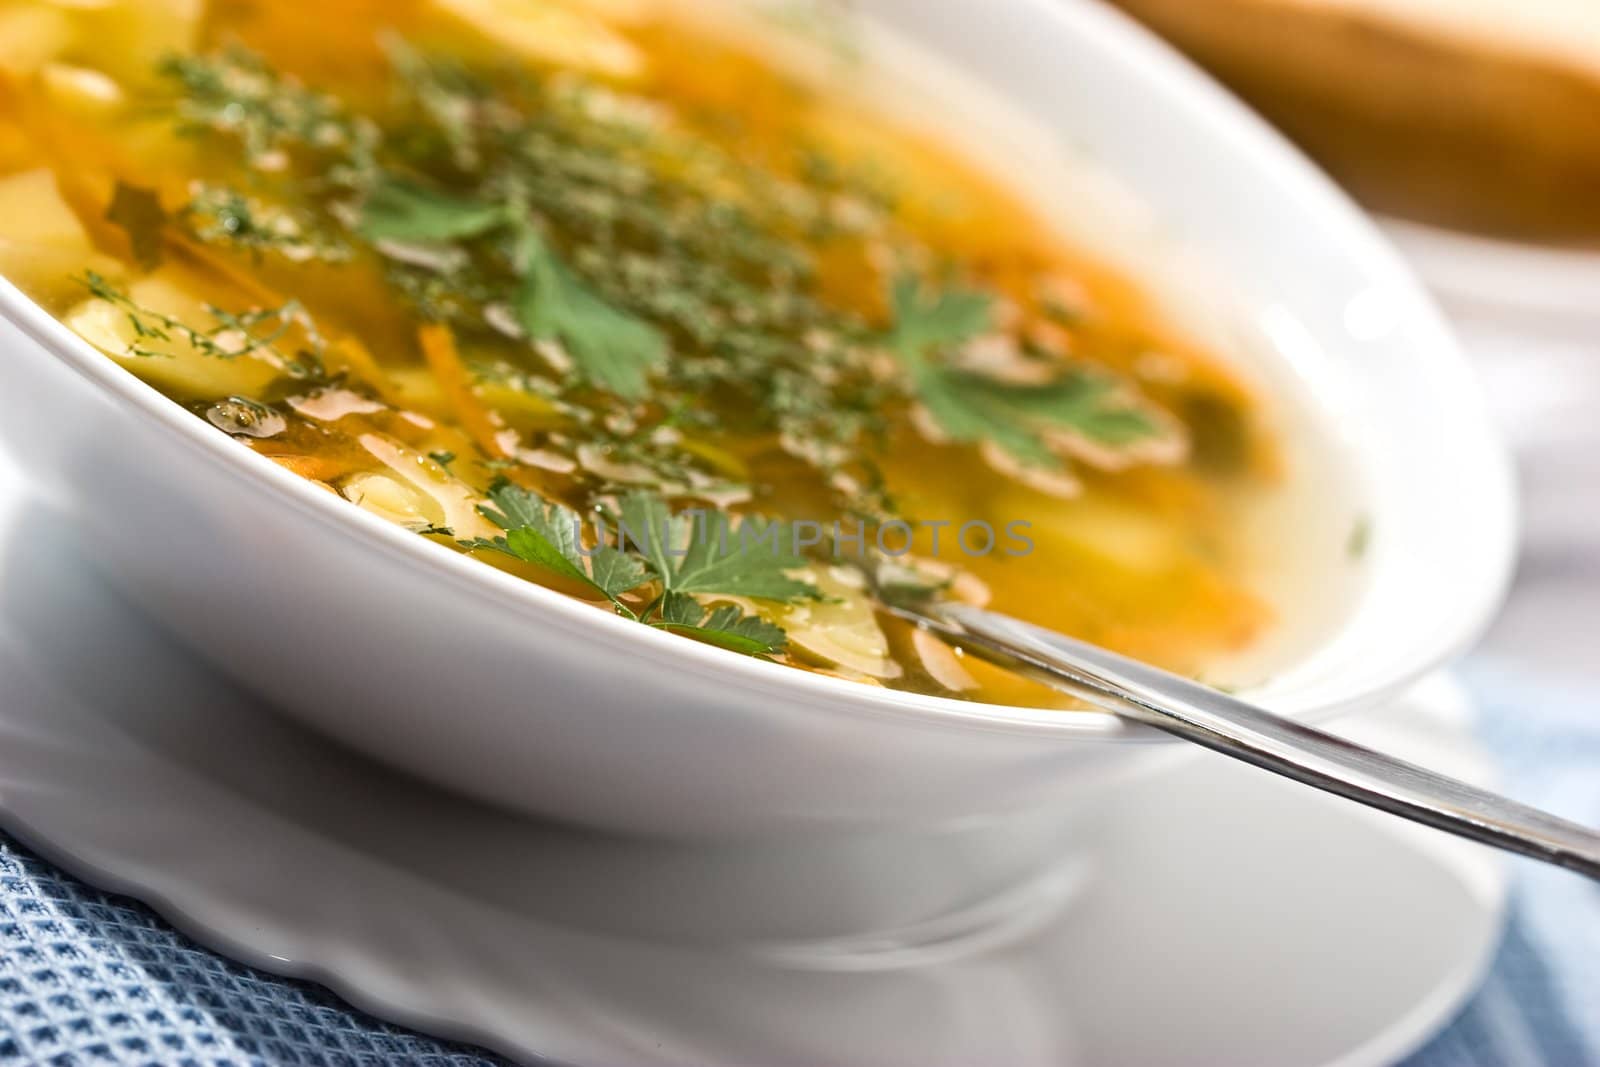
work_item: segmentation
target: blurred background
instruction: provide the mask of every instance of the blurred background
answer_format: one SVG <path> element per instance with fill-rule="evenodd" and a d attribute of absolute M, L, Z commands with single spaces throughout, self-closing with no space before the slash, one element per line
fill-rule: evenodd
<path fill-rule="evenodd" d="M 1595 0 L 1114 0 L 1185 51 L 1282 128 L 1378 216 L 1416 265 L 1449 313 L 1485 379 L 1492 403 L 1518 454 L 1525 522 L 1523 556 L 1512 597 L 1482 651 L 1531 671 L 1600 680 L 1600 426 L 1600 3 Z"/>

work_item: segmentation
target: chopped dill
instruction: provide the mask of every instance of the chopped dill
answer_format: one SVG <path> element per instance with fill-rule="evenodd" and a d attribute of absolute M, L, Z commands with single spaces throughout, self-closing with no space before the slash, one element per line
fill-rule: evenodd
<path fill-rule="evenodd" d="M 150 347 L 148 342 L 184 343 L 207 357 L 230 360 L 271 348 L 296 326 L 305 332 L 312 346 L 300 355 L 315 360 L 319 369 L 322 343 L 300 303 L 292 299 L 277 307 L 233 312 L 208 304 L 205 309 L 217 324 L 205 329 L 194 327 L 171 315 L 136 303 L 127 293 L 93 270 L 88 270 L 79 280 L 93 296 L 122 310 L 135 336 L 126 349 L 127 354 L 147 358 L 170 358 L 170 353 Z M 268 327 L 265 333 L 256 332 L 263 326 Z"/>

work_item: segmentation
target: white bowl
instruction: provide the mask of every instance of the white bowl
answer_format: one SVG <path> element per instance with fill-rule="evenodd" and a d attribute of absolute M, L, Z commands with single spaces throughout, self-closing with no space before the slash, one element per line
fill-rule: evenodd
<path fill-rule="evenodd" d="M 783 827 L 931 824 L 1071 802 L 1176 744 L 1107 716 L 985 706 L 866 687 L 781 668 L 636 626 L 459 556 L 341 502 L 218 434 L 92 349 L 10 287 L 0 283 L 0 430 L 44 493 L 69 510 L 109 575 L 189 642 L 317 728 L 418 775 L 515 808 L 617 829 L 692 835 L 761 832 Z M 1127 20 L 1097 5 L 1049 0 L 862 0 L 860 9 L 989 87 L 1116 177 L 1188 246 L 1199 251 L 1276 340 L 1292 371 L 1317 391 L 1360 470 L 1375 527 L 1369 588 L 1347 624 L 1313 655 L 1252 696 L 1283 711 L 1310 717 L 1371 703 L 1448 660 L 1489 620 L 1509 570 L 1514 526 L 1509 468 L 1457 346 L 1419 286 L 1365 219 L 1292 149 L 1219 88 Z"/>

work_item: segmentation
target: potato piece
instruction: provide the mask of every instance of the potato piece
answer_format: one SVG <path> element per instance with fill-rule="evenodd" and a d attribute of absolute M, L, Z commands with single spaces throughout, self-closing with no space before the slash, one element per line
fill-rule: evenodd
<path fill-rule="evenodd" d="M 449 419 L 453 411 L 449 400 L 436 378 L 426 366 L 386 367 L 385 372 L 398 406 L 439 419 Z"/>
<path fill-rule="evenodd" d="M 443 511 L 435 500 L 411 485 L 389 474 L 373 472 L 362 472 L 341 480 L 339 491 L 346 499 L 385 520 L 413 530 L 421 530 L 442 525 Z"/>
<path fill-rule="evenodd" d="M 49 299 L 61 294 L 70 296 L 71 277 L 88 267 L 105 270 L 111 263 L 95 252 L 81 222 L 63 200 L 51 171 L 38 169 L 0 178 L 0 218 L 6 221 L 5 235 L 0 237 L 0 274 L 28 285 L 38 295 Z"/>
<path fill-rule="evenodd" d="M 139 335 L 127 310 L 102 299 L 90 298 L 65 315 L 65 323 L 86 340 L 105 351 L 138 376 L 178 400 L 216 399 L 231 395 L 254 396 L 266 389 L 280 375 L 283 361 L 270 347 L 228 358 L 207 354 L 170 329 L 166 338 Z M 127 290 L 128 298 L 142 308 L 167 315 L 193 328 L 206 329 L 218 323 L 196 291 L 198 287 L 182 272 L 170 266 L 132 284 Z M 138 355 L 129 350 L 135 347 L 161 355 Z"/>
<path fill-rule="evenodd" d="M 0 114 L 0 175 L 8 175 L 28 168 L 41 161 L 36 148 L 25 135 L 21 127 Z"/>
<path fill-rule="evenodd" d="M 194 51 L 205 7 L 204 0 L 104 0 L 98 3 L 80 6 L 75 14 L 83 40 L 111 44 L 95 49 L 95 64 L 117 79 L 131 85 L 148 84 L 156 78 L 158 65 L 168 55 Z"/>
<path fill-rule="evenodd" d="M 636 77 L 644 68 L 645 58 L 632 44 L 609 28 L 600 16 L 547 0 L 432 0 L 434 9 L 462 26 L 536 62 L 574 67 L 618 78 Z"/>
<path fill-rule="evenodd" d="M 448 527 L 457 538 L 494 537 L 498 531 L 476 510 L 480 499 L 471 488 L 453 476 L 434 459 L 388 436 L 370 433 L 359 436 L 359 442 L 363 448 L 386 467 L 401 482 L 425 498 L 427 503 L 418 507 L 418 513 L 426 516 L 428 525 Z M 379 499 L 393 502 L 396 498 L 392 495 Z"/>
<path fill-rule="evenodd" d="M 77 116 L 104 120 L 114 116 L 126 102 L 126 95 L 118 82 L 104 72 L 90 68 L 62 63 L 48 63 L 39 72 L 40 83 L 53 105 Z"/>
<path fill-rule="evenodd" d="M 902 669 L 891 659 L 888 640 L 878 624 L 872 604 L 857 582 L 853 582 L 838 568 L 820 568 L 810 578 L 828 599 L 820 602 L 805 602 L 787 607 L 776 613 L 774 621 L 788 632 L 790 648 L 803 658 L 828 664 L 877 679 L 892 679 L 901 676 Z"/>
<path fill-rule="evenodd" d="M 477 395 L 485 405 L 505 418 L 507 423 L 520 430 L 553 428 L 567 425 L 571 420 L 556 403 L 545 397 L 508 383 L 489 380 L 479 382 L 475 387 Z"/>
<path fill-rule="evenodd" d="M 914 650 L 930 677 L 944 688 L 956 692 L 964 692 L 977 688 L 978 684 L 964 666 L 962 659 L 952 647 L 928 631 L 917 628 L 912 630 L 910 638 Z"/>
<path fill-rule="evenodd" d="M 1050 502 L 1054 506 L 1042 506 L 1032 498 L 1018 498 L 1011 513 L 1029 515 L 1032 523 L 1027 533 L 1043 551 L 1098 559 L 1131 574 L 1154 575 L 1169 571 L 1185 559 L 1182 526 L 1116 500 L 1088 497 L 1073 501 Z"/>
<path fill-rule="evenodd" d="M 0 218 L 5 219 L 5 239 L 20 245 L 47 245 L 89 251 L 90 245 L 82 224 L 60 195 L 54 176 L 50 170 L 41 168 L 0 179 Z"/>
<path fill-rule="evenodd" d="M 37 3 L 0 6 L 0 72 L 16 75 L 29 74 L 58 56 L 71 46 L 75 36 L 72 21 L 66 12 L 55 7 Z"/>

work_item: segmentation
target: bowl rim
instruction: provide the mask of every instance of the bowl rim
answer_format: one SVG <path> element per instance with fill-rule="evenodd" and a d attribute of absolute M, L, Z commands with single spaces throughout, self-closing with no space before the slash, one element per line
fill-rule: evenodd
<path fill-rule="evenodd" d="M 1172 742 L 1166 735 L 1103 711 L 1064 712 L 975 702 L 872 686 L 767 662 L 636 624 L 438 545 L 340 500 L 208 426 L 79 336 L 0 274 L 0 316 L 83 379 L 165 431 L 203 462 L 251 482 L 258 492 L 333 531 L 408 564 L 418 574 L 483 596 L 498 608 L 551 624 L 587 629 L 592 643 L 758 696 L 917 721 L 923 725 L 1035 734 L 1067 741 Z M 1358 208 L 1275 130 L 1172 49 L 1122 13 L 1095 2 L 1062 3 L 1058 0 L 1011 0 L 1064 32 L 1092 38 L 1091 46 L 1109 50 L 1190 101 L 1226 137 L 1230 151 L 1250 154 L 1265 185 L 1288 186 L 1352 238 L 1361 270 L 1390 287 L 1407 314 L 1432 327 L 1430 340 L 1465 368 L 1465 359 L 1411 271 Z M 1514 524 L 1509 462 L 1496 439 L 1487 443 L 1500 469 L 1484 472 L 1491 508 L 1501 520 L 1484 556 L 1490 569 L 1452 632 L 1431 635 L 1409 662 L 1365 688 L 1291 710 L 1297 719 L 1319 719 L 1403 689 L 1464 649 L 1487 624 L 1508 583 L 1514 552 Z"/>

